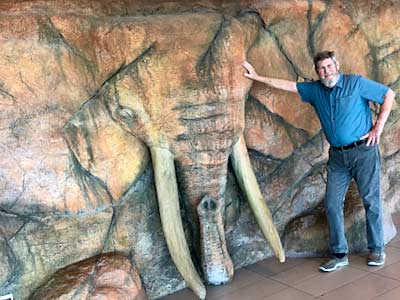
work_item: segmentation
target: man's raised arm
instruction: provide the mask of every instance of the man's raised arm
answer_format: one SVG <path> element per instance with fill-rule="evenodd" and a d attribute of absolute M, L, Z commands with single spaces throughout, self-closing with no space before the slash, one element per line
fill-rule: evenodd
<path fill-rule="evenodd" d="M 245 61 L 243 62 L 243 66 L 247 71 L 247 73 L 244 73 L 244 76 L 250 79 L 258 81 L 266 84 L 272 87 L 283 90 L 291 92 L 298 93 L 296 82 L 286 80 L 267 77 L 265 77 L 258 75 L 254 68 L 249 62 Z"/>

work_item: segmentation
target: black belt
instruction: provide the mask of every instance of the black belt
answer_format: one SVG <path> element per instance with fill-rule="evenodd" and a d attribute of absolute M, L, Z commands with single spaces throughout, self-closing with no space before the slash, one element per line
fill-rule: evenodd
<path fill-rule="evenodd" d="M 366 143 L 366 139 L 362 140 L 360 140 L 347 145 L 336 147 L 337 146 L 332 146 L 331 145 L 332 149 L 337 150 L 347 150 L 351 149 L 355 147 L 363 144 Z"/>

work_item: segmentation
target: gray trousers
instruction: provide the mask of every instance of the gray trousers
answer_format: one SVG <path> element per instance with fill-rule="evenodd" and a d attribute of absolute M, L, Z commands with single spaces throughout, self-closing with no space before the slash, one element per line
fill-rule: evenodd
<path fill-rule="evenodd" d="M 348 244 L 345 236 L 343 207 L 346 193 L 352 178 L 354 178 L 364 205 L 366 214 L 366 231 L 369 251 L 379 252 L 384 250 L 384 243 L 382 223 L 382 208 L 380 186 L 380 157 L 378 145 L 370 146 L 363 144 L 347 150 L 335 149 L 331 147 L 329 153 L 327 183 L 325 199 L 325 206 L 329 229 L 329 245 L 331 253 L 348 253 Z"/>

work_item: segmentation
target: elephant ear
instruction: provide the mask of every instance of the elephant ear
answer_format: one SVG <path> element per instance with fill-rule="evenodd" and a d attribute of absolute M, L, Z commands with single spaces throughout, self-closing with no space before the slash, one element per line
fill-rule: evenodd
<path fill-rule="evenodd" d="M 97 95 L 95 96 L 82 105 L 79 111 L 72 116 L 63 129 L 63 134 L 66 141 L 71 152 L 71 170 L 86 200 L 91 208 L 98 208 L 99 206 L 110 205 L 113 201 L 117 201 L 123 194 L 136 180 L 144 170 L 149 161 L 149 153 L 147 148 L 144 143 L 120 127 L 111 117 L 104 104 Z"/>

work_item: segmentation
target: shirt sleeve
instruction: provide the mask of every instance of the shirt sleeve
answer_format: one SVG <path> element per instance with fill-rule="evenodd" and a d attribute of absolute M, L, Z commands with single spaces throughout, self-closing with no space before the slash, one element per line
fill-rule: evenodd
<path fill-rule="evenodd" d="M 359 82 L 360 93 L 361 97 L 367 101 L 370 101 L 382 104 L 384 100 L 384 98 L 389 89 L 389 87 L 375 81 L 362 77 L 360 77 Z"/>
<path fill-rule="evenodd" d="M 312 92 L 312 86 L 311 88 L 312 83 L 308 82 L 296 82 L 296 86 L 299 94 L 303 102 L 312 103 L 313 98 L 311 94 Z"/>

